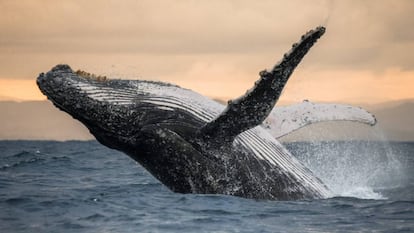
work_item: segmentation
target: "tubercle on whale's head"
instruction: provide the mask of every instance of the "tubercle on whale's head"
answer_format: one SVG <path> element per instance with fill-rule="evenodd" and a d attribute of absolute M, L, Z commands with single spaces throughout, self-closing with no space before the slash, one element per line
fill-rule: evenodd
<path fill-rule="evenodd" d="M 86 72 L 81 70 L 73 71 L 69 65 L 65 64 L 58 64 L 49 71 L 50 72 L 40 74 L 37 79 L 37 84 L 42 93 L 50 99 L 54 103 L 65 101 L 63 98 L 67 100 L 71 98 L 80 98 L 82 95 L 82 88 L 79 87 L 89 86 L 86 88 L 92 88 L 98 84 L 103 84 L 110 80 L 105 76 L 97 75 Z"/>
<path fill-rule="evenodd" d="M 79 102 L 82 102 L 82 98 L 84 97 L 77 87 L 83 83 L 87 83 L 88 80 L 92 80 L 93 76 L 88 73 L 80 71 L 74 72 L 69 65 L 63 64 L 59 64 L 52 68 L 49 72 L 40 74 L 37 79 L 37 84 L 42 93 L 58 107 L 62 110 L 69 112 L 71 107 L 79 106 Z M 78 102 L 78 104 L 74 103 Z"/>
<path fill-rule="evenodd" d="M 60 86 L 72 83 L 89 81 L 104 82 L 108 81 L 107 77 L 102 75 L 97 75 L 81 70 L 73 71 L 69 65 L 65 64 L 58 64 L 45 74 L 46 73 L 41 73 L 37 79 L 37 84 L 42 92 L 46 95 L 48 94 L 44 92 L 47 88 L 47 85 L 52 86 L 55 88 L 59 88 Z"/>
<path fill-rule="evenodd" d="M 40 74 L 37 79 L 37 84 L 42 93 L 57 107 L 61 110 L 68 113 L 74 118 L 80 121 L 96 136 L 95 132 L 100 131 L 100 135 L 111 135 L 115 132 L 122 133 L 121 128 L 132 122 L 121 122 L 125 119 L 117 116 L 123 116 L 128 109 L 108 104 L 104 101 L 97 98 L 91 98 L 87 91 L 92 90 L 99 90 L 99 88 L 104 87 L 108 81 L 102 76 L 95 76 L 82 71 L 74 72 L 69 65 L 59 64 L 52 68 L 49 72 Z M 108 133 L 102 133 L 103 130 Z"/>
<path fill-rule="evenodd" d="M 63 107 L 62 103 L 68 96 L 66 92 L 70 86 L 71 80 L 72 79 L 67 76 L 73 73 L 72 69 L 67 65 L 63 64 L 59 64 L 52 68 L 49 72 L 45 73 L 41 73 L 38 77 L 36 81 L 39 88 L 44 95 L 56 105 Z"/>
<path fill-rule="evenodd" d="M 92 109 L 95 107 L 93 102 L 87 100 L 87 96 L 81 92 L 78 87 L 89 80 L 77 74 L 73 71 L 69 65 L 63 64 L 59 64 L 52 68 L 49 72 L 40 74 L 37 79 L 37 84 L 42 93 L 57 107 L 63 111 L 68 113 L 78 120 L 82 120 L 83 114 L 76 114 L 85 112 L 88 108 Z"/>

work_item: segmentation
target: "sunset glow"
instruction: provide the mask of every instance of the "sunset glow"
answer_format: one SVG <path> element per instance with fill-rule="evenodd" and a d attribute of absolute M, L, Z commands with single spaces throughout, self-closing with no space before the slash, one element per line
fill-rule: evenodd
<path fill-rule="evenodd" d="M 40 1 L 27 0 L 23 1 L 1 1 L 0 29 L 3 35 L 0 39 L 0 99 L 5 100 L 45 100 L 37 88 L 34 79 L 42 72 L 46 72 L 59 63 L 69 64 L 73 69 L 80 69 L 112 78 L 156 80 L 175 83 L 214 98 L 225 100 L 240 96 L 253 85 L 261 70 L 271 68 L 303 33 L 319 25 L 325 25 L 328 31 L 304 59 L 291 78 L 280 102 L 296 102 L 305 99 L 327 102 L 373 103 L 414 98 L 414 32 L 408 29 L 414 24 L 414 5 L 412 1 L 331 1 L 325 0 L 311 1 L 267 1 L 263 2 L 249 1 L 132 1 L 56 1 L 46 0 Z"/>
<path fill-rule="evenodd" d="M 367 103 L 374 103 L 410 99 L 414 98 L 414 93 L 412 89 L 414 86 L 414 71 L 403 71 L 399 69 L 390 69 L 380 73 L 375 73 L 368 71 L 352 71 L 348 70 L 336 71 L 302 71 L 299 69 L 293 76 L 287 86 L 280 100 L 281 104 L 296 102 L 300 102 L 305 99 L 309 99 L 313 101 L 328 102 Z M 255 79 L 259 75 L 252 73 L 241 73 L 234 75 L 235 70 L 218 70 L 214 68 L 210 69 L 205 67 L 201 68 L 196 68 L 187 73 L 176 75 L 167 76 L 158 80 L 175 83 L 185 88 L 188 88 L 216 99 L 226 100 L 240 96 L 253 85 Z M 0 79 L 0 98 L 4 100 L 25 101 L 46 99 L 39 90 L 36 84 L 35 80 L 21 79 Z M 200 80 L 210 80 L 204 83 Z M 194 80 L 190 77 L 198 77 Z M 115 75 L 110 78 L 117 78 Z M 125 78 L 133 78 L 129 76 Z"/>
<path fill-rule="evenodd" d="M 36 84 L 34 80 L 29 80 L 21 79 L 23 80 L 4 79 L 0 79 L 0 100 L 26 101 L 40 100 L 44 100 L 47 98 L 42 95 Z"/>

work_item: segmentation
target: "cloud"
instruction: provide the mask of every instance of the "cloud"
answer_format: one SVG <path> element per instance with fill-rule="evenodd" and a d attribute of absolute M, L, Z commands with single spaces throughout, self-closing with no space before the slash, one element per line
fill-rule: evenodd
<path fill-rule="evenodd" d="M 2 7 L 7 12 L 1 16 L 1 27 L 6 36 L 3 40 L 3 47 L 19 47 L 38 52 L 46 51 L 61 52 L 122 52 L 181 53 L 244 52 L 255 49 L 263 50 L 270 44 L 274 44 L 281 41 L 292 43 L 290 37 L 301 33 L 319 24 L 324 16 L 319 16 L 326 1 L 319 1 L 311 4 L 296 1 L 290 2 L 264 1 L 259 3 L 252 1 L 122 1 L 39 1 L 44 3 L 39 5 L 36 1 L 4 1 Z M 289 12 L 293 9 L 300 9 L 296 17 L 292 17 Z M 291 26 L 297 30 L 288 30 Z M 310 22 L 303 25 L 305 20 Z"/>
<path fill-rule="evenodd" d="M 24 0 L 22 1 L 0 1 L 2 12 L 0 19 L 0 28 L 3 35 L 0 39 L 0 50 L 4 56 L 13 53 L 23 54 L 30 53 L 52 53 L 57 54 L 68 53 L 72 54 L 101 53 L 104 57 L 116 53 L 147 54 L 220 54 L 233 53 L 250 54 L 283 53 L 302 33 L 320 24 L 327 24 L 328 30 L 318 63 L 325 66 L 356 67 L 369 67 L 386 65 L 390 59 L 387 55 L 395 44 L 412 47 L 414 39 L 414 32 L 408 28 L 414 24 L 412 14 L 414 7 L 413 1 L 329 1 L 325 0 L 313 1 L 196 1 L 138 1 L 126 0 L 121 2 L 112 0 L 96 1 L 78 1 Z M 404 67 L 411 69 L 411 65 L 406 62 L 407 55 L 401 55 L 401 51 L 395 51 L 393 58 L 394 63 L 402 63 Z"/>
<path fill-rule="evenodd" d="M 234 89 L 229 96 L 242 94 L 256 79 L 260 70 L 272 67 L 302 34 L 320 24 L 327 26 L 327 32 L 299 66 L 298 71 L 317 76 L 325 72 L 331 73 L 330 82 L 343 78 L 345 82 L 353 83 L 356 79 L 344 77 L 340 74 L 358 73 L 359 78 L 364 79 L 363 74 L 369 73 L 369 80 L 383 78 L 390 69 L 397 69 L 412 74 L 414 67 L 414 32 L 411 28 L 414 23 L 414 2 L 409 0 L 393 1 L 331 1 L 327 0 L 305 1 L 296 0 L 262 1 L 245 0 L 211 1 L 144 0 L 136 1 L 94 0 L 86 1 L 23 0 L 19 1 L 0 1 L 0 29 L 2 33 L 0 40 L 0 79 L 34 79 L 38 73 L 48 70 L 58 63 L 68 63 L 75 69 L 79 68 L 96 73 L 117 77 L 156 79 L 188 85 L 208 94 L 220 97 L 219 89 Z M 210 89 L 203 89 L 211 84 Z M 371 82 L 366 85 L 377 85 Z"/>
<path fill-rule="evenodd" d="M 299 102 L 304 99 L 309 99 L 315 101 L 366 104 L 400 100 L 413 98 L 411 87 L 413 86 L 414 71 L 405 71 L 398 68 L 390 68 L 379 74 L 369 70 L 344 70 L 338 71 L 334 70 L 314 71 L 310 71 L 298 70 L 291 79 L 284 91 L 281 100 L 287 102 Z"/>
<path fill-rule="evenodd" d="M 413 51 L 414 47 L 414 33 L 409 29 L 414 23 L 414 18 L 411 16 L 414 11 L 414 2 L 410 1 L 336 1 L 330 22 L 328 24 L 328 33 L 326 42 L 322 49 L 324 55 L 319 57 L 320 63 L 329 68 L 368 69 L 382 72 L 392 67 L 399 67 L 409 70 L 414 70 L 414 54 L 407 51 Z"/>

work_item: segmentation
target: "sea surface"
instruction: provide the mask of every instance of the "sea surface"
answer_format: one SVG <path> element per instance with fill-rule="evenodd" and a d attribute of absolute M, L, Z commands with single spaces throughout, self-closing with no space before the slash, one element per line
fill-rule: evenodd
<path fill-rule="evenodd" d="M 299 142 L 286 144 L 290 151 L 322 179 L 335 194 L 332 198 L 321 200 L 289 201 L 276 201 L 254 200 L 222 195 L 201 195 L 172 193 L 145 170 L 124 154 L 107 148 L 94 141 L 70 141 L 66 142 L 46 141 L 0 141 L 0 232 L 137 232 L 414 232 L 414 143 L 402 142 L 369 142 L 365 141 L 335 142 Z"/>

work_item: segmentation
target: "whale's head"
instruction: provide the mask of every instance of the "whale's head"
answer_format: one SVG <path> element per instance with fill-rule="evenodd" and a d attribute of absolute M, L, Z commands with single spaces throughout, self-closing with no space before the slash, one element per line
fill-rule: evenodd
<path fill-rule="evenodd" d="M 141 144 L 140 140 L 145 129 L 154 125 L 168 129 L 181 136 L 188 139 L 204 124 L 214 118 L 215 114 L 219 114 L 223 107 L 219 104 L 199 94 L 172 84 L 140 80 L 128 80 L 106 79 L 106 77 L 93 75 L 82 71 L 74 71 L 67 65 L 61 64 L 52 68 L 49 72 L 40 74 L 37 80 L 38 85 L 43 94 L 56 106 L 84 124 L 100 142 L 112 148 L 124 150 L 132 145 Z M 210 109 L 218 110 L 212 113 Z"/>
<path fill-rule="evenodd" d="M 122 127 L 133 122 L 125 122 L 125 117 L 114 117 L 115 115 L 122 116 L 122 112 L 126 110 L 121 107 L 115 107 L 106 103 L 104 97 L 100 98 L 99 93 L 105 89 L 106 83 L 105 78 L 99 77 L 80 71 L 75 72 L 67 65 L 61 64 L 54 67 L 47 73 L 41 73 L 37 79 L 37 84 L 44 95 L 57 107 L 61 110 L 66 112 L 74 118 L 82 122 L 97 139 L 112 147 L 116 147 L 115 135 L 123 133 Z M 94 96 L 90 94 L 95 93 L 97 94 Z"/>
<path fill-rule="evenodd" d="M 57 65 L 46 73 L 41 73 L 37 79 L 37 84 L 44 95 L 56 106 L 84 124 L 99 142 L 111 148 L 123 151 L 145 167 L 160 180 L 174 191 L 183 192 L 205 189 L 208 185 L 200 187 L 208 182 L 199 183 L 199 188 L 190 187 L 187 177 L 199 177 L 201 172 L 186 174 L 193 171 L 187 168 L 193 163 L 201 166 L 209 166 L 208 157 L 204 155 L 195 142 L 194 137 L 200 128 L 220 114 L 224 107 L 220 104 L 190 90 L 166 83 L 140 80 L 124 80 L 108 79 L 82 72 L 74 71 L 67 65 Z M 209 177 L 206 173 L 203 177 Z"/>

